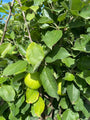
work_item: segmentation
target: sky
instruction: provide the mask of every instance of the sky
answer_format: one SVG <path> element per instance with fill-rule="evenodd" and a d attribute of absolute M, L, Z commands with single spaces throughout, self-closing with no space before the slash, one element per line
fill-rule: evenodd
<path fill-rule="evenodd" d="M 2 0 L 5 4 L 6 3 L 13 1 L 11 0 Z M 0 1 L 1 1 L 1 0 L 0 0 Z"/>
<path fill-rule="evenodd" d="M 13 1 L 11 0 L 2 0 L 4 2 L 2 3 L 7 3 Z M 5 14 L 4 13 L 0 13 L 1 16 Z M 2 22 L 4 22 L 3 20 Z M 1 7 L 1 6 L 0 5 L 0 7 Z M 1 0 L 0 0 L 0 1 L 1 1 Z"/>

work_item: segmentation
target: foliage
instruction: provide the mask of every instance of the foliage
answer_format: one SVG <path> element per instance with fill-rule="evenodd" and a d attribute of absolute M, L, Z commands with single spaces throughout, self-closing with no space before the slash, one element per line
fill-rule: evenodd
<path fill-rule="evenodd" d="M 12 10 L 11 16 L 7 25 L 7 30 L 4 38 L 0 46 L 0 120 L 36 120 L 40 119 L 49 120 L 85 120 L 89 119 L 90 115 L 90 1 L 88 0 L 21 0 L 21 7 L 18 1 L 20 0 L 15 0 Z M 33 81 L 39 79 L 41 86 L 35 89 L 29 87 L 29 83 L 31 80 L 27 79 L 29 80 L 25 86 L 25 79 L 26 75 L 31 75 L 29 74 L 34 74 L 29 77 Z M 0 4 L 1 5 L 0 9 L 0 13 L 1 12 L 6 14 L 1 17 L 6 20 L 8 14 L 11 8 L 8 6 L 12 3 L 2 4 L 2 0 Z M 4 27 L 5 23 L 0 22 L 0 38 L 1 40 L 4 33 Z M 25 13 L 26 22 L 22 13 Z M 38 77 L 34 75 L 38 72 Z M 29 32 L 31 36 L 32 42 L 30 39 Z M 29 28 L 28 32 L 27 24 Z"/>

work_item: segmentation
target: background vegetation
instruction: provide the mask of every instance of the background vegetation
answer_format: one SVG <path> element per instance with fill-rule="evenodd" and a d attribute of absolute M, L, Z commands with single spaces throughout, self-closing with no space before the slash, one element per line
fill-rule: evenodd
<path fill-rule="evenodd" d="M 5 23 L 0 22 L 0 83 L 0 120 L 61 120 L 88 120 L 90 116 L 90 0 L 20 0 L 13 0 L 12 3 L 3 4 L 1 3 L 2 7 L 0 7 L 0 12 L 8 14 L 8 16 L 3 15 L 1 19 L 5 20 Z M 41 87 L 35 90 L 31 89 L 25 84 L 24 80 L 29 72 L 32 76 L 33 74 L 38 73 L 37 77 L 40 81 Z"/>

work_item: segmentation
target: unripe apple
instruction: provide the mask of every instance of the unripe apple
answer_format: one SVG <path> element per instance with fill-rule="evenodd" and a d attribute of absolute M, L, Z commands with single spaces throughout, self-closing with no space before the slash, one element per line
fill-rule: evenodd
<path fill-rule="evenodd" d="M 61 95 L 61 85 L 62 83 L 63 82 L 59 81 L 57 82 L 58 86 L 57 94 L 60 95 Z"/>
<path fill-rule="evenodd" d="M 32 89 L 37 89 L 41 86 L 39 73 L 37 72 L 33 73 L 28 73 L 25 78 L 24 81 L 26 86 Z"/>
<path fill-rule="evenodd" d="M 57 94 L 62 96 L 66 95 L 64 90 L 62 93 L 62 79 L 58 79 L 57 82 L 58 87 Z"/>

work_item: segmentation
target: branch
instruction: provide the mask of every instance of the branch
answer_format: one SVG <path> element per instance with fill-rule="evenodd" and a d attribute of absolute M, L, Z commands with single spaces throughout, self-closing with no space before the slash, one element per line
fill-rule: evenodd
<path fill-rule="evenodd" d="M 7 27 L 11 14 L 14 3 L 15 0 L 13 0 L 11 4 L 9 14 L 5 24 L 4 31 L 0 44 L 1 45 L 5 37 L 6 31 L 7 31 Z"/>
<path fill-rule="evenodd" d="M 28 25 L 26 20 L 24 11 L 22 11 L 23 16 L 27 29 L 29 37 L 30 42 L 33 42 L 31 38 L 31 36 Z M 21 8 L 22 6 L 22 5 L 20 0 L 17 0 L 20 6 Z"/>

